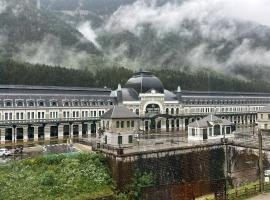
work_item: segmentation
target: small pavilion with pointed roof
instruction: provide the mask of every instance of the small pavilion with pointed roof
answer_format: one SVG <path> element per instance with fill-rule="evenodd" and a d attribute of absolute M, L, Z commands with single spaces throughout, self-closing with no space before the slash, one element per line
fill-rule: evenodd
<path fill-rule="evenodd" d="M 235 129 L 235 124 L 231 122 L 226 119 L 222 119 L 217 117 L 218 116 L 210 115 L 209 116 L 193 122 L 188 125 L 188 140 L 201 140 L 216 139 L 223 138 L 225 134 L 226 138 L 234 136 L 233 132 Z"/>
<path fill-rule="evenodd" d="M 138 115 L 131 111 L 123 105 L 116 105 L 101 116 L 101 124 L 103 132 L 103 134 L 101 137 L 101 143 L 111 145 L 117 146 L 122 145 L 132 145 L 135 134 L 138 134 L 139 128 L 139 120 L 140 120 Z"/>

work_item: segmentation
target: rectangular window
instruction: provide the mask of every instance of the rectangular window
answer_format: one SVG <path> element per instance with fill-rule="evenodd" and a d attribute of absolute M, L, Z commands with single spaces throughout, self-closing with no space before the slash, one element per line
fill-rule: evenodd
<path fill-rule="evenodd" d="M 9 113 L 9 120 L 12 120 L 12 113 Z"/>
<path fill-rule="evenodd" d="M 268 114 L 268 119 L 270 119 L 270 114 Z"/>
<path fill-rule="evenodd" d="M 32 112 L 31 115 L 32 119 L 36 118 L 34 116 L 34 112 Z"/>
<path fill-rule="evenodd" d="M 261 114 L 261 119 L 263 119 L 263 114 Z"/>
<path fill-rule="evenodd" d="M 88 111 L 85 111 L 85 117 L 88 117 Z"/>
<path fill-rule="evenodd" d="M 68 110 L 67 114 L 67 118 L 71 117 L 70 116 L 70 112 Z"/>
<path fill-rule="evenodd" d="M 130 121 L 127 121 L 127 128 L 130 128 Z"/>
<path fill-rule="evenodd" d="M 226 127 L 226 134 L 230 134 L 231 130 L 231 128 L 230 127 Z"/>
<path fill-rule="evenodd" d="M 19 120 L 19 113 L 16 113 L 16 119 Z"/>
<path fill-rule="evenodd" d="M 46 118 L 45 117 L 45 113 L 43 111 L 42 113 L 42 119 Z"/>
<path fill-rule="evenodd" d="M 66 112 L 64 110 L 63 114 L 63 118 L 66 118 Z"/>
<path fill-rule="evenodd" d="M 122 144 L 122 136 L 118 136 L 118 143 L 119 145 Z"/>
<path fill-rule="evenodd" d="M 79 115 L 79 111 L 76 112 L 76 116 L 78 119 Z"/>
<path fill-rule="evenodd" d="M 96 111 L 94 111 L 94 117 L 96 117 Z"/>
<path fill-rule="evenodd" d="M 38 113 L 38 119 L 42 118 L 41 117 L 41 113 L 39 111 Z"/>
<path fill-rule="evenodd" d="M 19 114 L 21 115 L 21 119 L 23 119 L 23 113 Z"/>
<path fill-rule="evenodd" d="M 195 136 L 195 130 L 196 129 L 192 128 L 192 136 Z"/>
<path fill-rule="evenodd" d="M 212 136 L 212 128 L 209 128 L 209 136 Z"/>
<path fill-rule="evenodd" d="M 121 128 L 124 128 L 124 121 L 121 121 Z"/>
<path fill-rule="evenodd" d="M 73 118 L 75 118 L 75 114 L 76 114 L 74 110 L 73 112 Z"/>
<path fill-rule="evenodd" d="M 86 112 L 82 111 L 82 117 L 84 117 L 84 113 Z"/>
<path fill-rule="evenodd" d="M 133 136 L 131 135 L 129 135 L 128 139 L 129 143 L 133 143 Z"/>
<path fill-rule="evenodd" d="M 119 128 L 120 127 L 119 123 L 120 125 L 119 121 L 116 121 L 116 128 Z"/>
<path fill-rule="evenodd" d="M 134 125 L 134 121 L 131 121 L 131 126 L 133 129 Z"/>
<path fill-rule="evenodd" d="M 27 112 L 27 119 L 30 119 L 30 112 Z"/>

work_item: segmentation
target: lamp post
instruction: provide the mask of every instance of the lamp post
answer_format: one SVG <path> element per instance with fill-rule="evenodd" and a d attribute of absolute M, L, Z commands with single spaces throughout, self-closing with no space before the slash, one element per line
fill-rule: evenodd
<path fill-rule="evenodd" d="M 227 141 L 225 135 L 226 134 L 224 129 L 223 137 L 224 153 L 224 161 L 225 167 L 224 165 L 225 171 L 225 178 L 224 193 L 224 199 L 227 200 L 227 186 L 228 170 L 227 151 Z"/>
<path fill-rule="evenodd" d="M 263 193 L 264 189 L 264 175 L 263 166 L 262 151 L 262 133 L 260 129 L 258 129 L 258 137 L 259 153 L 259 168 L 260 176 L 259 180 L 260 186 L 260 192 Z"/>

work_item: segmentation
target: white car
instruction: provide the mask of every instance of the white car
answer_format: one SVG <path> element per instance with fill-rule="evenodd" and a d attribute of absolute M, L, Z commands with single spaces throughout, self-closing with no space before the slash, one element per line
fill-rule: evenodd
<path fill-rule="evenodd" d="M 1 148 L 0 151 L 0 156 L 7 156 L 11 155 L 11 153 L 8 149 L 4 148 Z"/>

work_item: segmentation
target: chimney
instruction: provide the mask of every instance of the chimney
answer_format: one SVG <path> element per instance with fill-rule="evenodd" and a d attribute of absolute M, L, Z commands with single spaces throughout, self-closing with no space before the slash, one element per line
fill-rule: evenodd
<path fill-rule="evenodd" d="M 122 103 L 122 89 L 120 84 L 118 84 L 117 93 L 117 103 L 120 104 Z"/>

